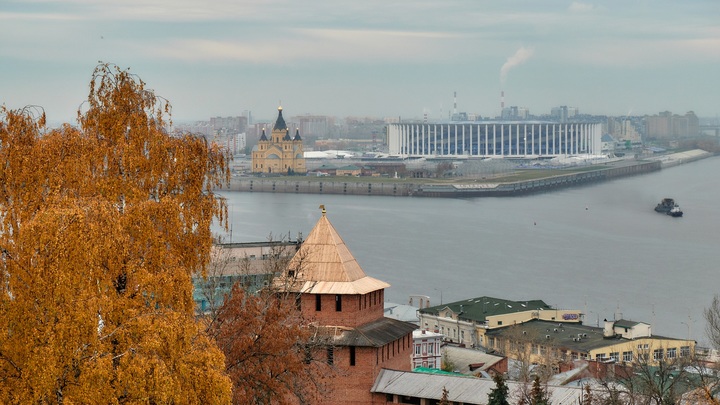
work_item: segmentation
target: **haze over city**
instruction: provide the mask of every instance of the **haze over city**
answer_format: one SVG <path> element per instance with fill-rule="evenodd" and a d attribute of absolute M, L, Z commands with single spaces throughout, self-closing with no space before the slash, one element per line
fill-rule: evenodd
<path fill-rule="evenodd" d="M 614 115 L 656 114 L 666 110 L 681 114 L 692 110 L 700 117 L 715 117 L 718 112 L 720 45 L 720 2 L 713 0 L 686 2 L 669 1 L 527 1 L 333 1 L 261 1 L 131 0 L 122 2 L 74 1 L 10 1 L 0 4 L 0 103 L 12 109 L 34 104 L 44 108 L 50 121 L 74 122 L 76 112 L 86 98 L 93 68 L 101 61 L 131 69 L 159 95 L 171 101 L 175 120 L 190 120 L 233 115 L 249 109 L 257 119 L 272 118 L 280 102 L 291 115 L 380 116 L 445 118 L 453 108 L 453 92 L 457 92 L 457 109 L 492 117 L 500 113 L 500 92 L 505 91 L 505 104 L 526 107 L 534 114 L 547 114 L 554 105 L 577 106 L 582 113 Z"/>

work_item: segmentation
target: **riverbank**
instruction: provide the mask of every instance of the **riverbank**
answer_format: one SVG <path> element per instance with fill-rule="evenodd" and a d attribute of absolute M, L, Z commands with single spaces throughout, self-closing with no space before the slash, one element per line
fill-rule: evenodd
<path fill-rule="evenodd" d="M 229 191 L 275 193 L 331 194 L 352 195 L 439 197 L 452 197 L 515 196 L 611 180 L 616 178 L 649 173 L 666 168 L 712 156 L 710 152 L 699 150 L 683 152 L 644 159 L 628 159 L 611 161 L 601 164 L 561 169 L 521 169 L 499 176 L 487 178 L 417 179 L 400 179 L 369 177 L 301 177 L 297 176 L 277 177 L 250 177 L 232 178 Z"/>

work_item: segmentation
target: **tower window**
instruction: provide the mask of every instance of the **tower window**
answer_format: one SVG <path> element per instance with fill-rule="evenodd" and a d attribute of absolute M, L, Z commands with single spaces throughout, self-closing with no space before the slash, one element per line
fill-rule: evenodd
<path fill-rule="evenodd" d="M 342 296 L 340 295 L 336 295 L 335 298 L 336 310 L 337 312 L 341 312 L 342 310 Z"/>
<path fill-rule="evenodd" d="M 350 366 L 355 366 L 356 360 L 356 351 L 355 353 L 356 348 L 354 346 L 350 346 Z"/>
<path fill-rule="evenodd" d="M 319 295 L 316 295 L 316 311 L 321 311 L 321 295 L 317 294 Z"/>

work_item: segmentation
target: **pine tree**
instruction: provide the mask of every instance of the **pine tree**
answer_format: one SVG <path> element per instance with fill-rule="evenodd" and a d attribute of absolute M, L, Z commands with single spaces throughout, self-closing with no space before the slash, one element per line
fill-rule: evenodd
<path fill-rule="evenodd" d="M 492 377 L 496 385 L 496 386 L 488 395 L 488 405 L 509 405 L 508 399 L 509 389 L 505 382 L 504 377 L 500 374 L 496 374 Z"/>
<path fill-rule="evenodd" d="M 532 389 L 530 393 L 530 405 L 550 405 L 549 399 L 546 393 L 541 384 L 539 376 L 535 376 L 533 383 Z"/>
<path fill-rule="evenodd" d="M 230 179 L 225 157 L 219 148 L 195 136 L 170 137 L 165 127 L 171 108 L 134 76 L 113 66 L 101 63 L 92 76 L 86 112 L 78 112 L 79 126 L 47 130 L 44 114 L 32 109 L 0 110 L 0 268 L 0 403 L 228 403 L 232 386 L 224 371 L 224 356 L 194 318 L 191 275 L 204 272 L 212 243 L 210 225 L 215 218 L 223 219 L 225 208 L 211 188 Z"/>
<path fill-rule="evenodd" d="M 438 405 L 450 405 L 450 402 L 448 397 L 449 393 L 445 386 L 443 386 L 442 395 L 440 402 L 439 401 Z"/>

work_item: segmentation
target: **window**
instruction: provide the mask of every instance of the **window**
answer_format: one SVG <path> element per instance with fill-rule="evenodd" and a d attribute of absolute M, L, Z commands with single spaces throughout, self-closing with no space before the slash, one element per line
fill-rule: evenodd
<path fill-rule="evenodd" d="M 335 307 L 336 312 L 341 312 L 342 310 L 342 296 L 340 295 L 335 295 Z"/>
<path fill-rule="evenodd" d="M 610 358 L 616 362 L 620 361 L 619 352 L 611 352 L 610 354 Z"/>
<path fill-rule="evenodd" d="M 499 326 L 503 325 L 502 321 L 498 321 L 497 325 Z"/>
<path fill-rule="evenodd" d="M 333 348 L 332 346 L 327 348 L 327 364 L 329 365 L 333 365 L 334 363 L 334 346 Z"/>
<path fill-rule="evenodd" d="M 315 294 L 316 300 L 316 311 L 321 311 L 321 295 L 317 294 L 316 296 Z"/>
<path fill-rule="evenodd" d="M 531 346 L 531 353 L 537 355 L 539 354 L 539 346 L 537 344 L 533 343 Z"/>
<path fill-rule="evenodd" d="M 431 343 L 429 344 L 428 345 L 428 354 L 432 355 L 434 352 L 434 347 L 435 343 Z"/>
<path fill-rule="evenodd" d="M 633 360 L 633 352 L 631 351 L 624 351 L 623 354 L 623 361 L 626 362 L 632 362 Z"/>
<path fill-rule="evenodd" d="M 420 344 L 415 344 L 415 355 L 420 355 L 420 351 L 421 349 Z"/>
<path fill-rule="evenodd" d="M 682 346 L 680 349 L 680 357 L 689 357 L 690 355 L 690 346 Z"/>
<path fill-rule="evenodd" d="M 604 359 L 606 358 L 606 354 L 604 353 L 599 353 L 596 355 L 596 359 L 599 360 Z"/>
<path fill-rule="evenodd" d="M 668 348 L 667 351 L 667 358 L 669 359 L 673 359 L 677 357 L 677 348 Z"/>
<path fill-rule="evenodd" d="M 493 337 L 489 337 L 488 340 L 488 347 L 490 348 L 494 348 L 495 346 L 495 338 Z"/>
<path fill-rule="evenodd" d="M 654 350 L 653 351 L 653 360 L 658 361 L 663 359 L 664 357 L 664 349 L 656 349 Z"/>
<path fill-rule="evenodd" d="M 355 349 L 356 349 L 354 346 L 350 346 L 350 366 L 355 366 L 356 362 L 356 353 Z"/>

